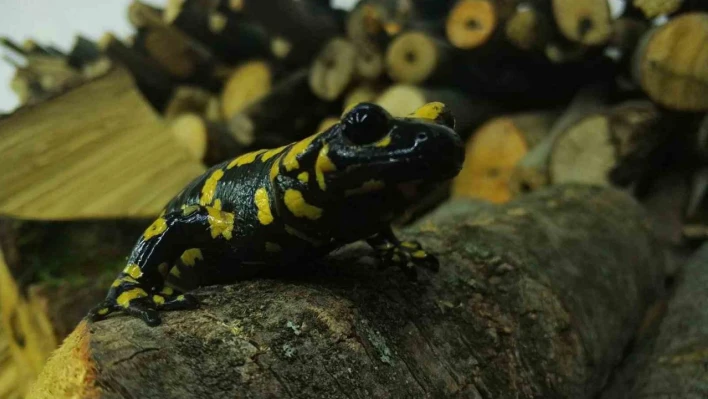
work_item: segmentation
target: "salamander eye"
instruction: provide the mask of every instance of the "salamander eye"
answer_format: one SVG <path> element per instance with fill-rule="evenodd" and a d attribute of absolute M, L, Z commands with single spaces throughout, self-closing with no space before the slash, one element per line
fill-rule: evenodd
<path fill-rule="evenodd" d="M 391 116 L 386 110 L 379 106 L 371 103 L 361 103 L 352 109 L 343 119 L 343 133 L 346 138 L 356 145 L 363 145 L 370 144 L 382 139 L 388 133 Z"/>

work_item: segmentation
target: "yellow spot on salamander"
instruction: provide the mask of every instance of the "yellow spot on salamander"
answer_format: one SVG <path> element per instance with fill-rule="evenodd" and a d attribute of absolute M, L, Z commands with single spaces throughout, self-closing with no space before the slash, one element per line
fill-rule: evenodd
<path fill-rule="evenodd" d="M 297 176 L 298 180 L 299 180 L 304 183 L 308 183 L 309 180 L 309 176 L 308 172 L 302 172 Z"/>
<path fill-rule="evenodd" d="M 157 305 L 163 305 L 165 302 L 165 298 L 159 295 L 153 295 L 153 302 Z"/>
<path fill-rule="evenodd" d="M 282 162 L 287 171 L 291 171 L 299 168 L 299 163 L 297 157 L 302 154 L 319 135 L 321 133 L 317 133 L 302 140 L 298 142 L 293 145 L 288 153 L 284 157 Z"/>
<path fill-rule="evenodd" d="M 322 242 L 314 238 L 310 237 L 307 235 L 288 225 L 284 225 L 284 229 L 288 234 L 296 237 L 302 240 L 309 242 L 314 245 L 318 246 L 322 244 Z"/>
<path fill-rule="evenodd" d="M 445 105 L 440 102 L 432 102 L 426 104 L 419 108 L 413 113 L 409 115 L 409 117 L 432 120 L 437 121 L 441 115 L 445 112 Z"/>
<path fill-rule="evenodd" d="M 275 252 L 279 252 L 282 250 L 281 246 L 276 243 L 270 242 L 266 242 L 265 244 L 265 248 L 266 252 L 274 253 Z"/>
<path fill-rule="evenodd" d="M 386 147 L 390 144 L 392 139 L 391 138 L 390 133 L 380 140 L 374 143 L 374 146 L 379 147 Z"/>
<path fill-rule="evenodd" d="M 271 166 L 269 173 L 269 177 L 271 182 L 273 182 L 279 173 L 280 171 L 280 161 L 282 157 L 282 154 L 278 159 L 274 160 Z"/>
<path fill-rule="evenodd" d="M 267 225 L 273 222 L 274 219 L 271 210 L 270 206 L 270 202 L 267 191 L 265 188 L 262 187 L 257 189 L 255 193 L 254 200 L 256 206 L 258 210 L 258 215 L 259 222 L 263 225 Z"/>
<path fill-rule="evenodd" d="M 203 254 L 199 248 L 192 248 L 183 252 L 180 258 L 183 264 L 191 267 L 195 266 L 197 260 L 203 260 Z"/>
<path fill-rule="evenodd" d="M 101 309 L 97 312 L 98 314 L 103 316 L 104 315 L 108 314 L 109 313 L 109 309 L 107 308 L 103 308 Z"/>
<path fill-rule="evenodd" d="M 315 169 L 316 179 L 321 190 L 325 191 L 326 187 L 326 183 L 324 179 L 324 174 L 336 170 L 336 166 L 332 162 L 328 156 L 329 149 L 328 145 L 324 145 L 320 151 L 317 158 L 315 165 Z"/>
<path fill-rule="evenodd" d="M 412 257 L 420 259 L 427 257 L 427 253 L 425 251 L 421 250 L 417 250 L 411 254 Z"/>
<path fill-rule="evenodd" d="M 165 262 L 158 264 L 158 271 L 164 278 L 169 272 L 169 265 Z"/>
<path fill-rule="evenodd" d="M 345 196 L 364 194 L 374 191 L 382 190 L 385 186 L 384 181 L 372 179 L 365 182 L 359 187 L 355 189 L 345 190 Z"/>
<path fill-rule="evenodd" d="M 192 214 L 198 210 L 200 206 L 196 205 L 183 205 L 181 209 L 182 209 L 183 216 L 188 216 Z"/>
<path fill-rule="evenodd" d="M 322 214 L 322 209 L 318 207 L 308 204 L 300 191 L 293 189 L 287 189 L 284 195 L 284 201 L 286 206 L 295 217 L 305 217 L 312 220 L 315 220 L 320 218 Z"/>
<path fill-rule="evenodd" d="M 233 160 L 227 165 L 227 169 L 230 169 L 234 167 L 240 166 L 254 162 L 257 156 L 267 151 L 266 149 L 260 150 L 244 154 L 238 157 Z"/>
<path fill-rule="evenodd" d="M 269 150 L 263 153 L 261 157 L 261 162 L 265 162 L 271 158 L 281 153 L 287 146 L 283 146 L 273 149 Z"/>
<path fill-rule="evenodd" d="M 143 289 L 139 288 L 135 288 L 124 292 L 117 297 L 116 302 L 120 307 L 127 308 L 129 305 L 130 301 L 138 298 L 147 297 L 147 293 Z"/>
<path fill-rule="evenodd" d="M 210 226 L 210 230 L 212 238 L 216 238 L 221 235 L 229 241 L 232 237 L 235 217 L 233 213 L 221 211 L 221 204 L 218 199 L 214 207 L 207 207 L 208 216 L 207 218 Z"/>
<path fill-rule="evenodd" d="M 167 228 L 167 224 L 164 218 L 160 217 L 151 224 L 146 230 L 143 235 L 143 240 L 148 240 L 153 237 L 163 233 Z"/>
<path fill-rule="evenodd" d="M 133 278 L 136 279 L 140 278 L 143 274 L 142 270 L 140 268 L 137 264 L 132 263 L 128 265 L 127 265 L 123 272 L 124 273 Z"/>
<path fill-rule="evenodd" d="M 211 204 L 214 198 L 218 182 L 224 176 L 224 170 L 218 169 L 211 174 L 204 184 L 201 191 L 200 204 L 204 206 Z"/>
<path fill-rule="evenodd" d="M 174 276 L 175 277 L 180 278 L 181 276 L 181 272 L 177 266 L 174 266 L 170 271 L 170 275 Z"/>
<path fill-rule="evenodd" d="M 170 287 L 166 286 L 165 285 L 159 293 L 168 296 L 170 296 L 174 294 L 174 289 Z"/>

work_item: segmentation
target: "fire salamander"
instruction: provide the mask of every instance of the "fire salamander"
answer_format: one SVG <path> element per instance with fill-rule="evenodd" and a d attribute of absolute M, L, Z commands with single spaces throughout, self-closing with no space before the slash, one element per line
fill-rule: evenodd
<path fill-rule="evenodd" d="M 417 265 L 437 271 L 438 259 L 425 252 L 417 242 L 397 240 L 389 224 L 415 197 L 459 173 L 464 157 L 463 143 L 454 130 L 454 119 L 441 103 L 428 103 L 407 118 L 393 118 L 380 106 L 363 102 L 348 112 L 338 124 L 325 131 L 283 147 L 252 152 L 215 166 L 193 181 L 172 200 L 138 240 L 124 268 L 112 285 L 105 300 L 89 312 L 89 320 L 99 320 L 116 311 L 123 311 L 153 326 L 160 324 L 159 310 L 189 309 L 198 306 L 196 298 L 164 283 L 187 276 L 211 275 L 213 279 L 208 283 L 224 283 L 236 269 L 282 264 L 324 255 L 345 244 L 364 239 L 374 248 L 384 264 L 398 265 L 414 279 Z"/>

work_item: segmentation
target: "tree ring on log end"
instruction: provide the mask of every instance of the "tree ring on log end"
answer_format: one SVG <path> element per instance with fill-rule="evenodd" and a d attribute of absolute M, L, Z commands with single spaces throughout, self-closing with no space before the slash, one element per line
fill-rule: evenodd
<path fill-rule="evenodd" d="M 496 27 L 498 17 L 494 6 L 489 0 L 462 0 L 457 3 L 449 13 L 446 23 L 446 34 L 449 40 L 455 47 L 463 49 L 471 49 L 479 46 L 485 43 L 493 33 Z"/>
<path fill-rule="evenodd" d="M 398 36 L 390 46 L 386 54 L 386 63 L 390 77 L 396 81 L 414 84 L 422 83 L 432 75 L 436 68 L 440 55 L 434 42 L 429 36 L 421 32 L 409 32 Z"/>

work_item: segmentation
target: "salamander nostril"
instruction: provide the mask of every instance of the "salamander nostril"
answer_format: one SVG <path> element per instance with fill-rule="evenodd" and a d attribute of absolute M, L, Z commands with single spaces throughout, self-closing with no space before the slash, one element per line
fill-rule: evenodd
<path fill-rule="evenodd" d="M 420 142 L 425 141 L 429 138 L 428 137 L 427 133 L 423 132 L 421 132 L 416 135 L 416 141 Z"/>

